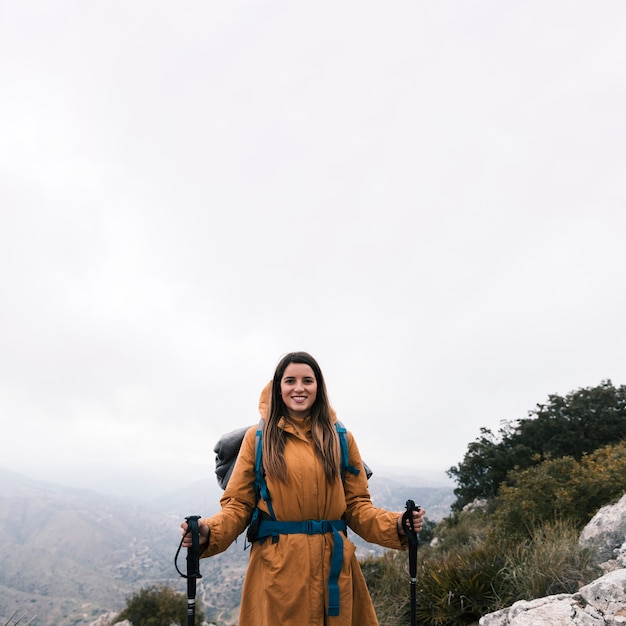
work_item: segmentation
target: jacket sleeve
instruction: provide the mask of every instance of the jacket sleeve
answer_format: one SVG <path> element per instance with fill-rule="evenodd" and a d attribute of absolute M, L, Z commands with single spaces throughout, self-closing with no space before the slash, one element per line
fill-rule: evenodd
<path fill-rule="evenodd" d="M 378 544 L 384 547 L 396 549 L 406 549 L 407 545 L 406 537 L 400 537 L 397 530 L 398 512 L 392 512 L 374 506 L 369 493 L 367 479 L 360 454 L 355 440 L 349 431 L 348 435 L 349 455 L 349 461 L 352 466 L 360 470 L 358 476 L 346 471 L 344 486 L 346 505 L 346 511 L 345 516 L 348 526 L 366 541 Z"/>
<path fill-rule="evenodd" d="M 252 512 L 256 504 L 256 495 L 254 487 L 255 477 L 255 441 L 257 426 L 252 426 L 245 434 L 231 477 L 220 501 L 221 509 L 218 513 L 201 521 L 208 524 L 210 532 L 208 545 L 200 557 L 212 556 L 226 550 L 232 543 L 245 529 L 249 524 Z"/>

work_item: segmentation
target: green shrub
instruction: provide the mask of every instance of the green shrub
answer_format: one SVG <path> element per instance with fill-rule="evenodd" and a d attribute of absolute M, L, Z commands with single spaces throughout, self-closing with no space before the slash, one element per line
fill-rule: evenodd
<path fill-rule="evenodd" d="M 150 586 L 142 589 L 132 594 L 127 600 L 126 606 L 117 617 L 116 621 L 128 620 L 135 626 L 169 626 L 173 623 L 182 625 L 187 623 L 187 600 L 186 595 L 177 592 L 166 586 Z M 203 612 L 196 606 L 196 623 L 201 624 L 204 620 Z"/>
<path fill-rule="evenodd" d="M 418 563 L 417 593 L 418 597 L 417 617 L 423 624 L 454 626 L 474 623 L 483 615 L 502 607 L 508 599 L 501 596 L 499 576 L 504 566 L 504 556 L 499 548 L 493 544 L 481 543 L 476 545 L 432 556 Z"/>
<path fill-rule="evenodd" d="M 530 468 L 545 459 L 569 456 L 578 461 L 603 446 L 616 444 L 622 440 L 626 431 L 626 384 L 615 388 L 610 380 L 605 380 L 598 386 L 579 389 L 564 396 L 550 395 L 547 403 L 537 405 L 524 420 L 506 421 L 497 434 L 486 428 L 481 428 L 481 436 L 470 444 L 462 462 L 448 470 L 449 476 L 455 479 L 457 487 L 454 491 L 457 498 L 451 509 L 458 511 L 477 498 L 495 498 L 511 470 Z"/>
<path fill-rule="evenodd" d="M 535 529 L 544 524 L 569 520 L 579 531 L 585 526 L 598 509 L 620 497 L 626 490 L 626 443 L 622 443 L 602 448 L 578 461 L 570 457 L 547 460 L 536 466 L 517 473 L 510 474 L 505 485 L 501 486 L 493 517 L 497 531 L 501 536 L 530 537 Z"/>

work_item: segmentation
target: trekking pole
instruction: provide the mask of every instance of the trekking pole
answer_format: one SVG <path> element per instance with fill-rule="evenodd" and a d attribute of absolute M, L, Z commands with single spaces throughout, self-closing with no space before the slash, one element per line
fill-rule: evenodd
<path fill-rule="evenodd" d="M 416 593 L 417 571 L 417 557 L 418 539 L 413 520 L 413 511 L 420 511 L 420 507 L 415 505 L 414 501 L 407 499 L 406 506 L 406 510 L 402 517 L 402 526 L 408 539 L 409 547 L 409 564 L 410 586 L 410 600 L 411 626 L 416 626 Z M 409 523 L 407 528 L 407 519 Z"/>
<path fill-rule="evenodd" d="M 188 549 L 187 556 L 187 573 L 183 574 L 178 567 L 177 561 L 184 537 L 182 538 L 175 557 L 175 568 L 182 577 L 187 579 L 187 626 L 195 626 L 195 611 L 196 583 L 197 579 L 202 577 L 199 570 L 199 530 L 198 521 L 201 516 L 189 516 L 185 518 L 188 524 L 188 529 L 185 536 L 191 532 L 192 544 Z"/>

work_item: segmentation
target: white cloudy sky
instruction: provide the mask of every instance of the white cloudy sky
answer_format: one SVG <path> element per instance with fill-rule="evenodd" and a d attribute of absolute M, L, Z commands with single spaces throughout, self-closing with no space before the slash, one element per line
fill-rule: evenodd
<path fill-rule="evenodd" d="M 626 384 L 626 246 L 626 2 L 540 1 L 522 3 L 401 0 L 388 2 L 164 1 L 0 0 L 0 467 L 36 476 L 99 485 L 104 477 L 149 475 L 154 489 L 212 474 L 214 444 L 221 433 L 257 421 L 257 396 L 284 352 L 307 349 L 320 361 L 337 412 L 357 438 L 364 456 L 372 467 L 396 465 L 445 480 L 445 470 L 458 462 L 483 425 L 498 430 L 501 420 L 522 418 L 540 401 L 607 379 Z"/>

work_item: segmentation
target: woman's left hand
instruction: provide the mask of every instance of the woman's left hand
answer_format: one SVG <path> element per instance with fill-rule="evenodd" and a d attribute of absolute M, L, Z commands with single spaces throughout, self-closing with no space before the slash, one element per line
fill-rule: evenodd
<path fill-rule="evenodd" d="M 422 530 L 423 522 L 423 517 L 426 511 L 420 508 L 419 510 L 414 510 L 412 513 L 413 523 L 413 527 L 416 532 L 420 532 Z M 399 536 L 401 537 L 405 536 L 406 532 L 403 528 L 402 521 L 404 513 L 400 513 L 397 520 L 397 528 Z M 406 528 L 410 530 L 410 519 L 407 518 L 406 523 Z"/>

